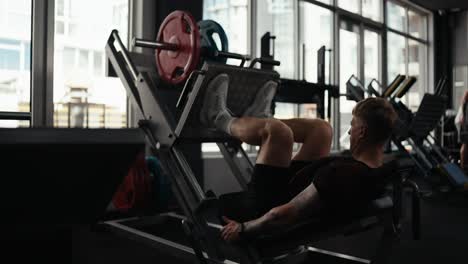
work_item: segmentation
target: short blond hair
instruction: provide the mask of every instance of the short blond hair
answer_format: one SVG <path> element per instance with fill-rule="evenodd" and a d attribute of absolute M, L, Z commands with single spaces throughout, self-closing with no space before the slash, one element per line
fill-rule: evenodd
<path fill-rule="evenodd" d="M 381 144 L 386 142 L 391 136 L 398 116 L 393 107 L 386 99 L 380 98 L 371 97 L 363 100 L 358 103 L 353 109 L 352 114 L 359 119 L 364 122 L 368 129 L 369 134 L 366 138 L 370 144 Z"/>

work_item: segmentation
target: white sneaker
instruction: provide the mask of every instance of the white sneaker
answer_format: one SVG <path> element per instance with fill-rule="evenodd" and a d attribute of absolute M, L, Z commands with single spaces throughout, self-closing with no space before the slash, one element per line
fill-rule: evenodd
<path fill-rule="evenodd" d="M 259 90 L 256 95 L 254 100 L 250 107 L 244 112 L 243 116 L 255 117 L 262 118 L 267 118 L 272 117 L 271 106 L 273 100 L 277 90 L 278 83 L 270 80 L 263 85 Z"/>
<path fill-rule="evenodd" d="M 219 113 L 227 111 L 227 107 L 226 103 L 229 81 L 229 76 L 226 74 L 220 74 L 212 79 L 209 84 L 205 92 L 203 104 L 200 113 L 200 120 L 201 124 L 205 126 L 214 128 L 216 119 Z"/>

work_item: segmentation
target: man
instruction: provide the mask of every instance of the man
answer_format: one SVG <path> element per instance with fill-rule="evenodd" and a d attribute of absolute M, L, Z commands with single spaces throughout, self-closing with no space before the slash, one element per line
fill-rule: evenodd
<path fill-rule="evenodd" d="M 248 216 L 248 220 L 241 223 L 224 216 L 226 224 L 222 230 L 222 238 L 227 241 L 235 241 L 244 236 L 255 237 L 295 223 L 315 213 L 324 212 L 337 216 L 353 214 L 353 208 L 377 198 L 383 188 L 383 179 L 373 173 L 375 168 L 379 168 L 383 163 L 385 145 L 389 138 L 397 115 L 391 105 L 383 99 L 371 98 L 362 101 L 354 108 L 350 134 L 352 158 L 328 158 L 332 140 L 332 129 L 328 123 L 320 119 L 296 119 L 280 120 L 269 118 L 270 104 L 276 90 L 277 83 L 268 82 L 260 89 L 252 105 L 241 118 L 231 116 L 226 106 L 226 99 L 230 76 L 221 73 L 209 83 L 201 115 L 201 122 L 206 125 L 225 132 L 248 144 L 261 146 L 256 162 L 248 192 L 254 207 L 254 214 Z M 293 142 L 303 143 L 300 149 L 292 158 Z"/>
<path fill-rule="evenodd" d="M 461 102 L 457 115 L 455 119 L 455 124 L 460 134 L 463 124 L 465 123 L 464 116 L 463 108 L 466 102 L 467 104 L 468 100 L 468 91 L 465 91 L 465 93 L 461 101 Z M 468 171 L 468 164 L 466 164 L 466 160 L 468 160 L 468 158 L 466 154 L 468 148 L 466 143 L 462 142 L 462 144 L 460 150 L 460 164 L 461 168 L 465 169 L 465 171 Z"/>

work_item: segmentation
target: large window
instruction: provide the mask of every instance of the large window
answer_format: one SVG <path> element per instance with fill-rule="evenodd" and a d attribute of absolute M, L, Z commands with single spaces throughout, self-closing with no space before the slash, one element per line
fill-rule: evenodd
<path fill-rule="evenodd" d="M 104 0 L 100 1 L 84 0 L 57 0 L 55 7 L 55 32 L 54 73 L 54 126 L 59 127 L 117 128 L 125 127 L 127 123 L 126 102 L 126 93 L 119 79 L 105 77 L 105 60 L 104 47 L 107 39 L 112 29 L 117 29 L 122 39 L 126 41 L 128 32 L 128 0 Z"/>
<path fill-rule="evenodd" d="M 298 77 L 297 64 L 297 48 L 295 34 L 296 21 L 295 20 L 296 16 L 295 0 L 276 1 L 272 0 L 259 0 L 257 3 L 257 37 L 257 54 L 260 54 L 260 39 L 266 32 L 270 32 L 275 38 L 272 52 L 275 60 L 281 61 L 281 65 L 274 69 L 280 73 L 282 78 L 289 78 L 293 79 Z M 275 118 L 291 118 L 298 115 L 297 105 L 285 103 L 275 103 Z"/>
<path fill-rule="evenodd" d="M 305 79 L 309 82 L 317 83 L 317 53 L 320 48 L 325 46 L 326 50 L 331 50 L 333 45 L 332 41 L 333 23 L 333 13 L 329 10 L 310 3 L 301 1 L 299 7 L 299 28 L 300 48 L 300 74 L 299 78 Z M 298 113 L 298 117 L 309 118 L 313 118 L 317 117 L 317 105 L 313 104 L 304 104 L 299 106 Z M 331 83 L 331 76 L 330 69 L 331 57 L 329 52 L 326 52 L 325 83 Z M 325 106 L 327 102 L 323 102 Z"/>
<path fill-rule="evenodd" d="M 249 0 L 205 0 L 204 2 L 203 15 L 203 19 L 208 19 L 216 21 L 222 26 L 228 37 L 229 45 L 229 51 L 234 53 L 245 54 L 249 54 L 249 14 Z M 233 60 L 229 62 L 239 64 L 239 60 Z"/>
<path fill-rule="evenodd" d="M 301 77 L 310 82 L 317 82 L 317 52 L 323 45 L 328 49 L 332 49 L 333 13 L 329 10 L 310 3 L 301 1 L 299 8 L 299 29 L 300 45 L 305 48 L 300 52 L 305 52 L 300 56 L 306 61 L 303 63 L 301 62 Z M 330 79 L 329 66 L 324 69 L 326 73 L 325 77 L 327 84 Z M 326 62 L 328 66 L 329 60 L 329 56 L 327 56 Z"/>
<path fill-rule="evenodd" d="M 28 0 L 0 0 L 0 112 L 30 112 L 30 99 L 31 45 L 31 11 L 32 3 Z M 30 121 L 0 120 L 0 127 L 28 127 Z"/>
<path fill-rule="evenodd" d="M 411 110 L 416 111 L 420 103 L 425 92 L 428 92 L 428 46 L 427 35 L 428 27 L 427 23 L 428 19 L 426 15 L 416 10 L 388 1 L 387 4 L 387 16 L 389 31 L 387 35 L 388 69 L 388 81 L 390 82 L 399 74 L 416 77 L 417 81 L 410 90 L 406 96 L 401 99 Z"/>
<path fill-rule="evenodd" d="M 340 94 L 346 94 L 346 83 L 352 75 L 353 75 L 359 78 L 360 72 L 360 36 L 360 30 L 358 25 L 348 21 L 341 21 L 340 26 L 340 44 L 339 48 L 340 62 L 339 70 L 340 74 Z M 349 147 L 349 143 L 347 131 L 349 129 L 352 116 L 352 110 L 356 102 L 347 100 L 346 97 L 340 97 L 340 146 Z"/>

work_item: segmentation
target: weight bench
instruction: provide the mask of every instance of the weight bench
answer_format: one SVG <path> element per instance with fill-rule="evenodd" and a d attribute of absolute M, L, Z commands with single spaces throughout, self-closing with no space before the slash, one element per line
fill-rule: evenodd
<path fill-rule="evenodd" d="M 143 118 L 138 125 L 145 131 L 148 140 L 160 159 L 162 168 L 171 180 L 174 194 L 184 216 L 164 215 L 164 219 L 175 219 L 183 230 L 190 244 L 190 248 L 153 234 L 149 234 L 141 230 L 149 230 L 135 223 L 133 218 L 127 225 L 125 220 L 103 222 L 109 229 L 144 242 L 151 243 L 154 247 L 171 251 L 175 256 L 188 255 L 195 256 L 200 263 L 219 263 L 240 258 L 241 263 L 256 263 L 273 260 L 278 257 L 273 252 L 287 252 L 298 244 L 303 245 L 310 241 L 353 231 L 359 232 L 374 225 L 384 225 L 389 235 L 394 236 L 399 218 L 396 204 L 392 204 L 390 198 L 377 201 L 366 210 L 367 215 L 356 222 L 336 223 L 330 225 L 314 238 L 299 236 L 306 231 L 316 230 L 314 225 L 302 224 L 286 233 L 263 237 L 238 247 L 226 243 L 218 236 L 221 224 L 219 203 L 221 199 L 203 189 L 198 182 L 180 147 L 188 143 L 216 142 L 244 191 L 253 168 L 252 163 L 241 147 L 241 142 L 224 133 L 201 127 L 199 123 L 199 113 L 208 82 L 220 73 L 227 73 L 230 77 L 227 106 L 234 115 L 241 116 L 254 99 L 256 92 L 266 81 L 279 79 L 278 72 L 220 64 L 212 62 L 205 62 L 201 69 L 192 72 L 181 91 L 174 86 L 165 88 L 155 75 L 156 69 L 150 59 L 145 59 L 143 55 L 129 53 L 122 44 L 117 32 L 113 31 L 110 36 L 106 48 L 106 52 L 113 70 L 122 81 L 130 98 L 141 111 Z M 177 103 L 166 98 L 166 93 L 180 93 Z M 167 222 L 154 220 L 145 223 L 156 225 Z M 151 231 L 164 229 L 164 224 L 161 228 L 151 227 Z M 286 247 L 282 241 L 289 241 Z M 263 60 L 256 58 L 253 62 Z"/>

